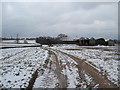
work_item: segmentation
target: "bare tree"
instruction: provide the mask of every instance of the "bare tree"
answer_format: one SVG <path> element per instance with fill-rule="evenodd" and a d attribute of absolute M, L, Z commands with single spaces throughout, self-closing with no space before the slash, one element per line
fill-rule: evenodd
<path fill-rule="evenodd" d="M 67 37 L 69 37 L 65 34 L 60 34 L 56 37 L 59 39 Z"/>

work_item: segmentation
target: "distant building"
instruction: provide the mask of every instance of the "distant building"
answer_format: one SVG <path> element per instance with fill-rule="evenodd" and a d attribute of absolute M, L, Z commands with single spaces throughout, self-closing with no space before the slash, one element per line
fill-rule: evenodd
<path fill-rule="evenodd" d="M 107 43 L 104 38 L 100 38 L 96 40 L 96 45 L 107 45 Z"/>
<path fill-rule="evenodd" d="M 91 46 L 95 46 L 96 44 L 96 42 L 94 38 L 92 37 L 89 41 L 89 45 Z"/>
<path fill-rule="evenodd" d="M 86 39 L 83 37 L 82 36 L 79 40 L 79 44 L 80 46 L 85 44 L 84 40 Z"/>
<path fill-rule="evenodd" d="M 103 45 L 108 46 L 106 45 L 113 46 L 114 45 L 114 41 L 112 40 L 107 40 L 106 42 L 104 38 L 94 39 L 93 37 L 89 39 L 90 38 L 86 38 L 82 37 L 78 39 L 79 38 L 75 39 L 67 37 L 56 38 L 46 37 L 38 37 L 37 39 L 36 37 L 36 42 L 41 44 L 45 44 L 49 45 L 54 44 L 76 44 L 82 46 L 92 46 L 99 45 Z"/>
<path fill-rule="evenodd" d="M 63 37 L 59 39 L 62 41 L 73 41 L 73 38 L 67 37 Z"/>
<path fill-rule="evenodd" d="M 115 45 L 114 41 L 110 39 L 111 40 L 106 41 L 108 42 L 108 46 L 114 46 Z"/>
<path fill-rule="evenodd" d="M 89 38 L 87 38 L 81 37 L 79 40 L 79 45 L 82 46 L 88 46 L 89 44 Z"/>

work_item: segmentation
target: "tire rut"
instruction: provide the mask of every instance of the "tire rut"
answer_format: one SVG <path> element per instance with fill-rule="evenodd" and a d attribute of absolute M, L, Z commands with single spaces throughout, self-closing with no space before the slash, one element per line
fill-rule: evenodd
<path fill-rule="evenodd" d="M 67 77 L 61 73 L 63 68 L 61 67 L 61 63 L 59 63 L 58 56 L 56 55 L 57 54 L 52 51 L 53 50 L 46 49 L 44 50 L 48 50 L 49 54 L 49 59 L 45 60 L 45 64 L 44 64 L 37 69 L 33 74 L 31 80 L 30 79 L 29 84 L 27 88 L 28 89 L 32 89 L 33 88 L 37 78 L 40 76 L 44 75 L 44 73 L 47 69 L 49 71 L 47 72 L 48 74 L 49 77 L 49 73 L 53 72 L 55 75 L 56 77 L 57 75 L 57 79 L 59 82 L 54 85 L 56 86 L 52 88 L 67 88 Z M 43 82 L 43 86 L 45 83 L 49 83 L 49 81 L 47 82 Z M 53 67 L 54 66 L 56 67 Z M 47 77 L 46 78 L 47 80 Z"/>
<path fill-rule="evenodd" d="M 95 69 L 87 63 L 76 57 L 72 55 L 65 53 L 61 51 L 58 51 L 67 55 L 77 62 L 78 64 L 78 68 L 79 68 L 90 74 L 93 78 L 93 80 L 97 83 L 98 83 L 100 88 L 117 88 L 117 86 L 112 83 L 111 84 L 111 80 L 110 82 L 106 77 L 102 75 Z"/>
<path fill-rule="evenodd" d="M 55 57 L 55 61 L 54 62 L 56 66 L 56 70 L 54 71 L 57 76 L 57 77 L 59 81 L 58 86 L 57 84 L 56 88 L 67 88 L 67 79 L 66 75 L 64 75 L 61 73 L 63 68 L 61 64 L 58 59 L 58 57 L 56 53 L 54 51 L 50 50 L 53 56 Z"/>

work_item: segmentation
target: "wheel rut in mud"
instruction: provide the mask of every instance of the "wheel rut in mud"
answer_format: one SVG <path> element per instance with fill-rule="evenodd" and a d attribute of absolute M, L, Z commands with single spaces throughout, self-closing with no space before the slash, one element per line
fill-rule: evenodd
<path fill-rule="evenodd" d="M 55 56 L 54 64 L 55 62 L 56 67 L 55 71 L 54 71 L 57 76 L 57 78 L 59 81 L 57 88 L 66 88 L 67 86 L 67 79 L 66 75 L 64 75 L 61 73 L 63 68 L 61 64 L 58 59 L 57 55 L 52 51 L 51 52 L 53 56 L 54 58 Z"/>
<path fill-rule="evenodd" d="M 69 56 L 70 57 L 78 63 L 78 68 L 79 68 L 90 74 L 93 78 L 96 83 L 98 83 L 100 88 L 117 88 L 117 86 L 112 83 L 111 84 L 111 80 L 110 82 L 106 77 L 99 73 L 96 69 L 91 66 L 89 66 L 91 65 L 82 60 L 72 55 L 59 51 L 59 52 L 64 53 L 64 54 Z"/>
<path fill-rule="evenodd" d="M 41 66 L 34 72 L 30 81 L 29 80 L 29 84 L 27 88 L 27 89 L 34 88 L 36 88 L 36 81 L 38 85 L 39 83 L 39 87 L 37 85 L 37 88 L 45 88 L 43 87 L 50 88 L 50 83 L 51 85 L 53 81 L 54 84 L 54 79 L 57 81 L 59 81 L 55 83 L 52 88 L 67 88 L 67 79 L 66 75 L 65 75 L 61 73 L 63 69 L 61 66 L 61 64 L 58 59 L 57 55 L 52 51 L 48 50 L 49 54 L 48 59 L 45 60 L 43 65 L 39 65 Z M 41 78 L 44 77 L 42 81 L 41 79 L 40 83 L 39 80 L 36 79 Z M 50 76 L 53 75 L 52 77 Z"/>
<path fill-rule="evenodd" d="M 70 58 L 77 63 L 76 68 L 77 66 L 79 77 L 83 78 L 81 80 L 85 81 L 85 77 L 83 72 L 85 72 L 89 74 L 93 79 L 93 80 L 95 83 L 88 85 L 87 84 L 87 88 L 93 87 L 96 85 L 94 84 L 99 84 L 99 87 L 102 88 L 117 88 L 117 86 L 113 84 L 104 76 L 94 68 L 84 61 L 72 55 L 65 53 L 61 51 L 56 50 L 48 48 L 44 49 L 47 50 L 48 50 L 49 54 L 49 58 L 46 60 L 45 61 L 44 65 L 40 66 L 41 67 L 36 70 L 38 71 L 34 73 L 33 77 L 30 82 L 28 88 L 30 87 L 32 88 L 36 88 L 34 87 L 33 87 L 36 81 L 36 79 L 40 77 L 40 76 L 44 76 L 44 80 L 40 83 L 41 87 L 39 88 L 44 88 L 44 85 L 48 84 L 48 89 L 49 87 L 49 85 L 53 83 L 50 81 L 54 81 L 53 78 L 55 77 L 51 78 L 49 77 L 51 73 L 55 76 L 57 81 L 59 82 L 55 83 L 55 86 L 51 88 L 67 88 L 68 86 L 68 75 L 62 74 L 63 70 L 65 70 L 65 66 L 64 66 L 62 61 L 59 57 L 59 52 L 61 55 L 61 57 L 68 57 Z M 68 68 L 69 68 L 71 62 L 70 61 L 68 63 L 66 58 L 65 62 Z M 81 88 L 81 86 L 77 86 L 76 84 L 76 88 Z M 47 79 L 50 78 L 50 80 Z M 46 75 L 45 73 L 46 71 Z"/>

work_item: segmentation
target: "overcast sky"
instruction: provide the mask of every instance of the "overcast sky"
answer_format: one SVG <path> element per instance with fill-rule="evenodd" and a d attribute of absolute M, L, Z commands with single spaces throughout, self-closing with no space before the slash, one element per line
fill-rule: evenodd
<path fill-rule="evenodd" d="M 102 37 L 112 39 L 117 39 L 118 37 L 118 5 L 117 1 L 116 3 L 110 2 L 112 3 L 106 2 L 101 3 L 99 2 L 52 2 L 22 2 L 24 3 L 16 2 L 4 2 L 2 5 L 2 33 L 3 37 L 15 37 L 17 33 L 18 33 L 20 37 L 29 37 L 48 36 L 52 36 L 54 37 L 61 33 L 67 34 L 70 37 L 93 37 L 97 38 Z"/>

